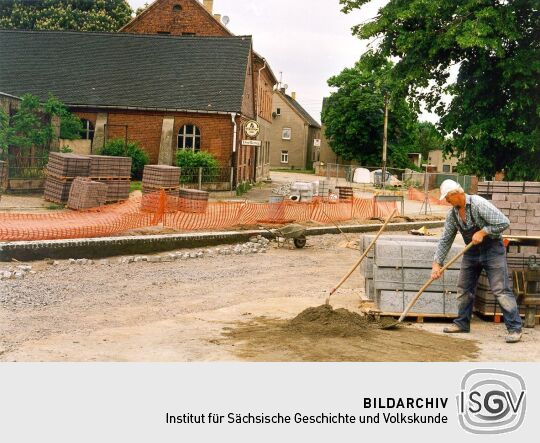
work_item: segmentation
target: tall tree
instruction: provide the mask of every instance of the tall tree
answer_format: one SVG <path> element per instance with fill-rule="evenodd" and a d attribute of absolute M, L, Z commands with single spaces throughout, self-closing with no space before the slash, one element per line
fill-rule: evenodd
<path fill-rule="evenodd" d="M 417 122 L 416 113 L 400 94 L 399 90 L 389 77 L 393 64 L 384 58 L 367 53 L 353 67 L 345 69 L 338 75 L 328 80 L 328 84 L 338 89 L 325 102 L 322 119 L 326 127 L 326 135 L 334 152 L 346 160 L 358 160 L 362 165 L 372 166 L 381 165 L 382 151 L 385 95 L 389 96 L 388 161 L 390 166 L 399 167 L 411 166 L 406 154 L 413 150 L 416 136 Z"/>
<path fill-rule="evenodd" d="M 379 55 L 397 58 L 395 78 L 402 82 L 409 95 L 418 102 L 424 102 L 441 117 L 440 126 L 445 133 L 453 135 L 453 143 L 446 149 L 454 149 L 456 154 L 466 153 L 461 165 L 462 172 L 491 175 L 504 168 L 509 179 L 540 179 L 540 10 L 537 0 L 389 0 L 374 19 L 354 28 L 353 32 L 361 38 L 374 40 Z M 367 4 L 372 0 L 340 0 L 345 13 Z M 456 81 L 450 76 L 453 65 L 458 72 Z M 445 93 L 451 96 L 451 101 L 446 106 L 443 98 Z"/>
<path fill-rule="evenodd" d="M 42 30 L 65 30 L 115 32 L 131 19 L 132 9 L 126 0 L 1 0 L 0 5 L 0 28 L 9 29 Z"/>

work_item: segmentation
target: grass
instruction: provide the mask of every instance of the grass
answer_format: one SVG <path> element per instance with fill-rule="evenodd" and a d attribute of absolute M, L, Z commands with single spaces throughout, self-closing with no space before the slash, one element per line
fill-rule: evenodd
<path fill-rule="evenodd" d="M 130 193 L 134 191 L 141 190 L 142 190 L 142 182 L 140 181 L 132 181 L 130 184 Z"/>
<path fill-rule="evenodd" d="M 280 172 L 288 172 L 306 174 L 315 174 L 315 170 L 311 169 L 300 169 L 280 168 L 271 168 L 271 171 Z"/>
<path fill-rule="evenodd" d="M 51 203 L 45 207 L 48 210 L 61 210 L 65 208 L 65 206 L 60 204 Z"/>

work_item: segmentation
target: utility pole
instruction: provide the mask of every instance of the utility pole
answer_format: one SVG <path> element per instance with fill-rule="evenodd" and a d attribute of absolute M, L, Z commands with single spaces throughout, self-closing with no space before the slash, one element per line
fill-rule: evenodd
<path fill-rule="evenodd" d="M 389 93 L 385 92 L 384 101 L 384 120 L 383 139 L 383 143 L 382 166 L 382 190 L 384 191 L 385 187 L 386 177 L 387 149 L 387 142 L 388 120 L 388 105 L 389 99 L 388 94 Z"/>

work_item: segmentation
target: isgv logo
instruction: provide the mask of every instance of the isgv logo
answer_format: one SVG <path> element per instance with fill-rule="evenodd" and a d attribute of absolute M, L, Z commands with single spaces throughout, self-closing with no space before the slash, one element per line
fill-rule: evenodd
<path fill-rule="evenodd" d="M 523 423 L 526 409 L 526 390 L 523 378 L 517 374 L 509 371 L 489 369 L 477 369 L 468 372 L 462 380 L 460 392 L 457 397 L 459 420 L 460 424 L 466 431 L 476 434 L 504 434 L 515 430 Z"/>

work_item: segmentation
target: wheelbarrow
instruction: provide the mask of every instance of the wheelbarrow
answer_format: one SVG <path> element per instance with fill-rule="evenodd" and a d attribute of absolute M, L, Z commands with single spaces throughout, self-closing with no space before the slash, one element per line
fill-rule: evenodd
<path fill-rule="evenodd" d="M 290 224 L 283 227 L 279 228 L 272 229 L 272 230 L 264 228 L 273 235 L 276 240 L 279 247 L 284 245 L 292 240 L 296 248 L 303 248 L 306 244 L 306 238 L 305 233 L 307 228 L 298 224 Z"/>

